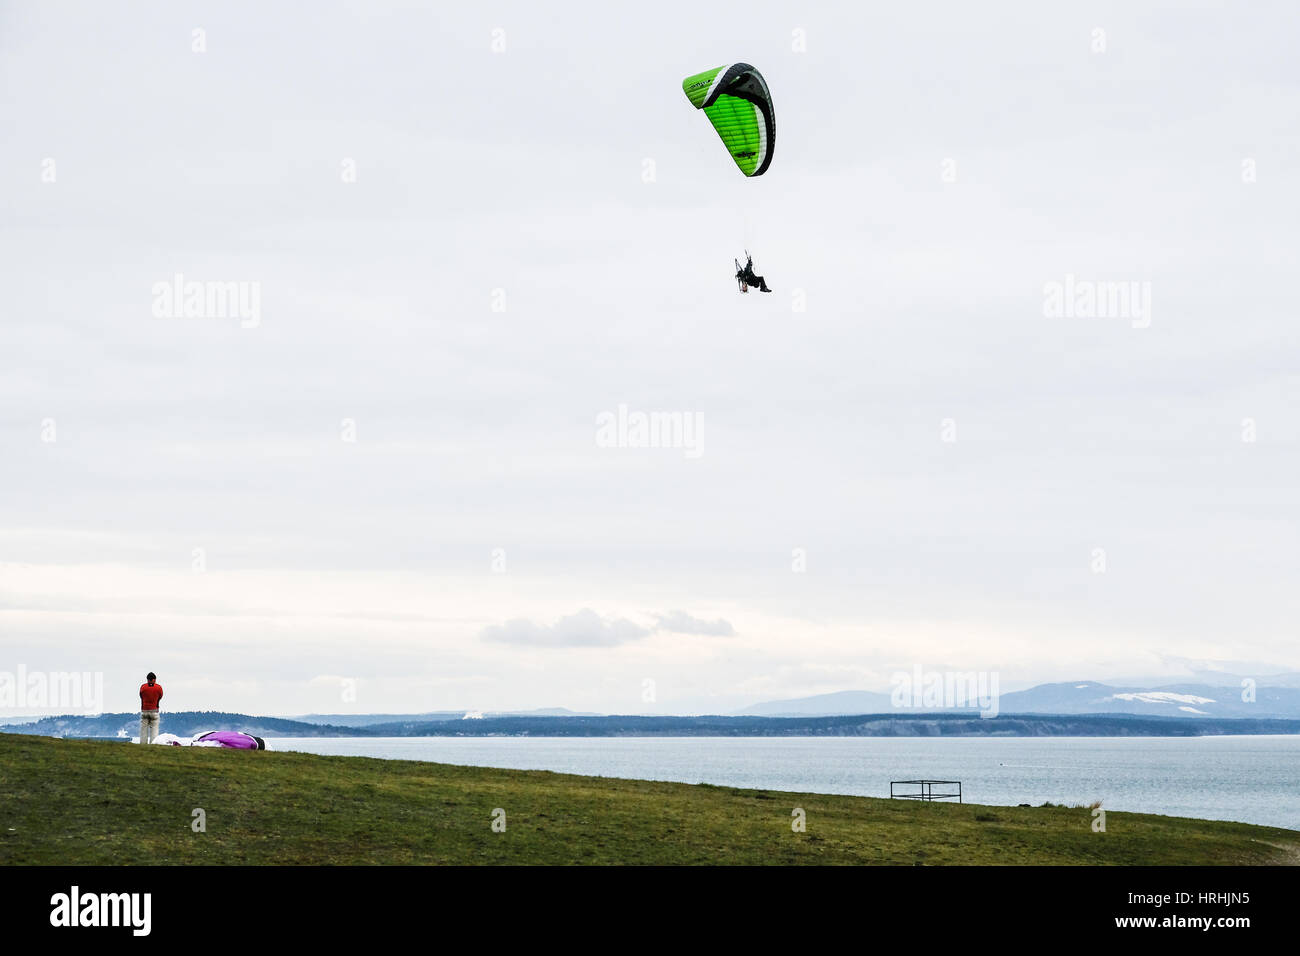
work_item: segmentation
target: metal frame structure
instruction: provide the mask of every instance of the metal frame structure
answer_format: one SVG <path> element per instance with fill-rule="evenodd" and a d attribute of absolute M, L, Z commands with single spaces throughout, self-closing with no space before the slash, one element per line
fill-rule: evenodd
<path fill-rule="evenodd" d="M 958 802 L 962 802 L 961 782 L 952 780 L 936 780 L 921 779 L 915 780 L 890 781 L 890 799 L 912 799 L 930 801 L 955 798 Z M 913 786 L 918 788 L 916 792 L 896 792 L 896 787 Z M 935 792 L 934 788 L 937 784 L 941 787 L 956 787 L 955 792 L 945 791 Z"/>

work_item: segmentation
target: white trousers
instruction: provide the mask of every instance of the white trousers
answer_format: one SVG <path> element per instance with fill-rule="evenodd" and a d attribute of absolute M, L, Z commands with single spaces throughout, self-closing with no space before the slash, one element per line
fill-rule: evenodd
<path fill-rule="evenodd" d="M 141 711 L 139 741 L 143 744 L 152 743 L 158 734 L 160 725 L 160 714 L 158 710 L 152 711 Z"/>

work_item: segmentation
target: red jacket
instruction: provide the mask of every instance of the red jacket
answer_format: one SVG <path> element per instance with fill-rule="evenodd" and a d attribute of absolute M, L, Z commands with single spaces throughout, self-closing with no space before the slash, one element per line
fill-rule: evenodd
<path fill-rule="evenodd" d="M 141 709 L 145 711 L 155 711 L 159 709 L 159 702 L 163 696 L 163 689 L 156 681 L 152 686 L 147 683 L 141 685 L 139 693 L 141 701 Z"/>

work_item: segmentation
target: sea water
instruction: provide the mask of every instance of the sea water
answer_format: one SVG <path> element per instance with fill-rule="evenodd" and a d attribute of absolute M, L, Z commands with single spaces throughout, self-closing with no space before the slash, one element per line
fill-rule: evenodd
<path fill-rule="evenodd" d="M 888 797 L 890 781 L 923 778 L 961 781 L 964 802 L 995 805 L 1042 804 L 1088 805 L 1098 800 L 1108 810 L 1239 821 L 1300 830 L 1300 736 L 1215 736 L 1178 738 L 1020 737 L 833 737 L 738 738 L 734 737 L 557 737 L 269 738 L 271 749 L 518 769 L 539 769 L 585 775 L 714 784 L 753 789 Z"/>

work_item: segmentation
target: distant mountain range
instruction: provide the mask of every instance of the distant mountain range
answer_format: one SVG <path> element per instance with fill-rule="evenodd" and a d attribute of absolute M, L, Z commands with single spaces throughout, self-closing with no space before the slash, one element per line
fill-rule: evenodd
<path fill-rule="evenodd" d="M 610 717 L 555 707 L 518 712 L 443 711 L 413 714 L 312 714 L 288 718 L 209 712 L 163 712 L 163 730 L 183 736 L 216 729 L 241 730 L 261 736 L 406 736 L 420 733 L 473 736 L 495 733 L 537 733 L 546 726 L 549 733 L 587 735 L 666 733 L 671 725 L 686 733 L 694 733 L 692 721 L 706 720 L 736 721 L 716 725 L 717 733 L 764 735 L 789 731 L 760 728 L 762 718 L 831 718 L 864 716 L 909 718 L 927 714 L 944 714 L 963 718 L 980 713 L 981 708 L 895 707 L 889 693 L 845 691 L 815 696 L 758 703 L 726 717 L 676 717 L 667 715 Z M 1300 720 L 1300 682 L 1294 674 L 1261 679 L 1252 701 L 1244 700 L 1239 678 L 1215 673 L 1210 677 L 1236 684 L 1184 683 L 1168 685 L 1157 683 L 1111 684 L 1093 681 L 1051 683 L 1000 695 L 996 710 L 997 716 L 1134 716 L 1206 722 L 1237 719 Z M 2 718 L 8 732 L 67 736 L 130 737 L 138 733 L 138 714 L 132 712 L 92 716 Z M 1002 733 L 1043 733 L 1041 723 L 1033 730 L 1002 723 Z M 1193 733 L 1233 732 L 1203 728 Z"/>
<path fill-rule="evenodd" d="M 331 736 L 368 735 L 364 728 L 317 724 L 276 717 L 263 717 L 221 712 L 164 712 L 161 716 L 161 731 L 187 738 L 201 732 L 220 730 L 236 730 L 256 736 L 304 736 L 308 737 Z M 39 718 L 27 723 L 6 725 L 4 732 L 52 736 L 133 738 L 139 734 L 140 717 L 138 712 L 100 714 L 92 716 L 66 715 Z"/>
<path fill-rule="evenodd" d="M 430 712 L 414 714 L 310 714 L 288 718 L 306 723 L 351 727 L 366 727 L 377 724 L 401 722 L 432 721 L 448 721 L 466 719 L 531 716 L 598 716 L 593 713 L 576 712 L 561 707 L 525 711 L 493 712 L 467 711 L 463 710 Z"/>
<path fill-rule="evenodd" d="M 894 711 L 889 694 L 864 691 L 842 691 L 802 698 L 764 702 L 744 708 L 735 713 L 742 715 L 783 717 L 790 716 L 832 716 L 836 715 L 889 713 Z"/>
<path fill-rule="evenodd" d="M 1300 719 L 1300 688 L 1280 686 L 1256 686 L 1253 701 L 1243 700 L 1244 687 L 1191 683 L 1157 686 L 1118 686 L 1088 681 L 1042 684 L 1026 690 L 1001 694 L 997 702 L 997 714 L 1124 714 L 1194 718 L 1217 717 L 1238 717 Z M 974 712 L 980 708 L 895 707 L 889 694 L 860 691 L 846 691 L 796 699 L 759 703 L 738 712 L 743 715 L 780 717 L 943 712 Z"/>
<path fill-rule="evenodd" d="M 1241 718 L 1204 718 L 1192 721 L 1176 717 L 1118 714 L 1049 715 L 1045 714 L 1004 715 L 988 719 L 965 713 L 921 713 L 778 718 L 759 716 L 606 716 L 584 717 L 527 716 L 403 722 L 349 728 L 234 714 L 192 713 L 164 716 L 164 730 L 183 736 L 211 729 L 241 730 L 258 736 L 375 737 L 735 737 L 1088 736 L 1148 736 L 1177 737 L 1256 734 L 1300 734 L 1300 721 Z M 129 739 L 136 714 L 116 714 L 97 717 L 60 717 L 8 728 L 9 732 L 74 737 L 113 737 Z"/>
<path fill-rule="evenodd" d="M 915 713 L 777 718 L 758 716 L 693 716 L 506 717 L 462 722 L 443 721 L 424 723 L 374 725 L 366 730 L 378 736 L 521 736 L 606 737 L 706 736 L 723 737 L 845 736 L 1191 736 L 1258 734 L 1300 734 L 1300 720 L 1281 720 L 1233 718 L 1190 721 L 1168 716 L 1148 717 L 1124 714 L 1041 715 L 1037 714 L 1007 715 L 986 719 L 971 713 Z"/>

